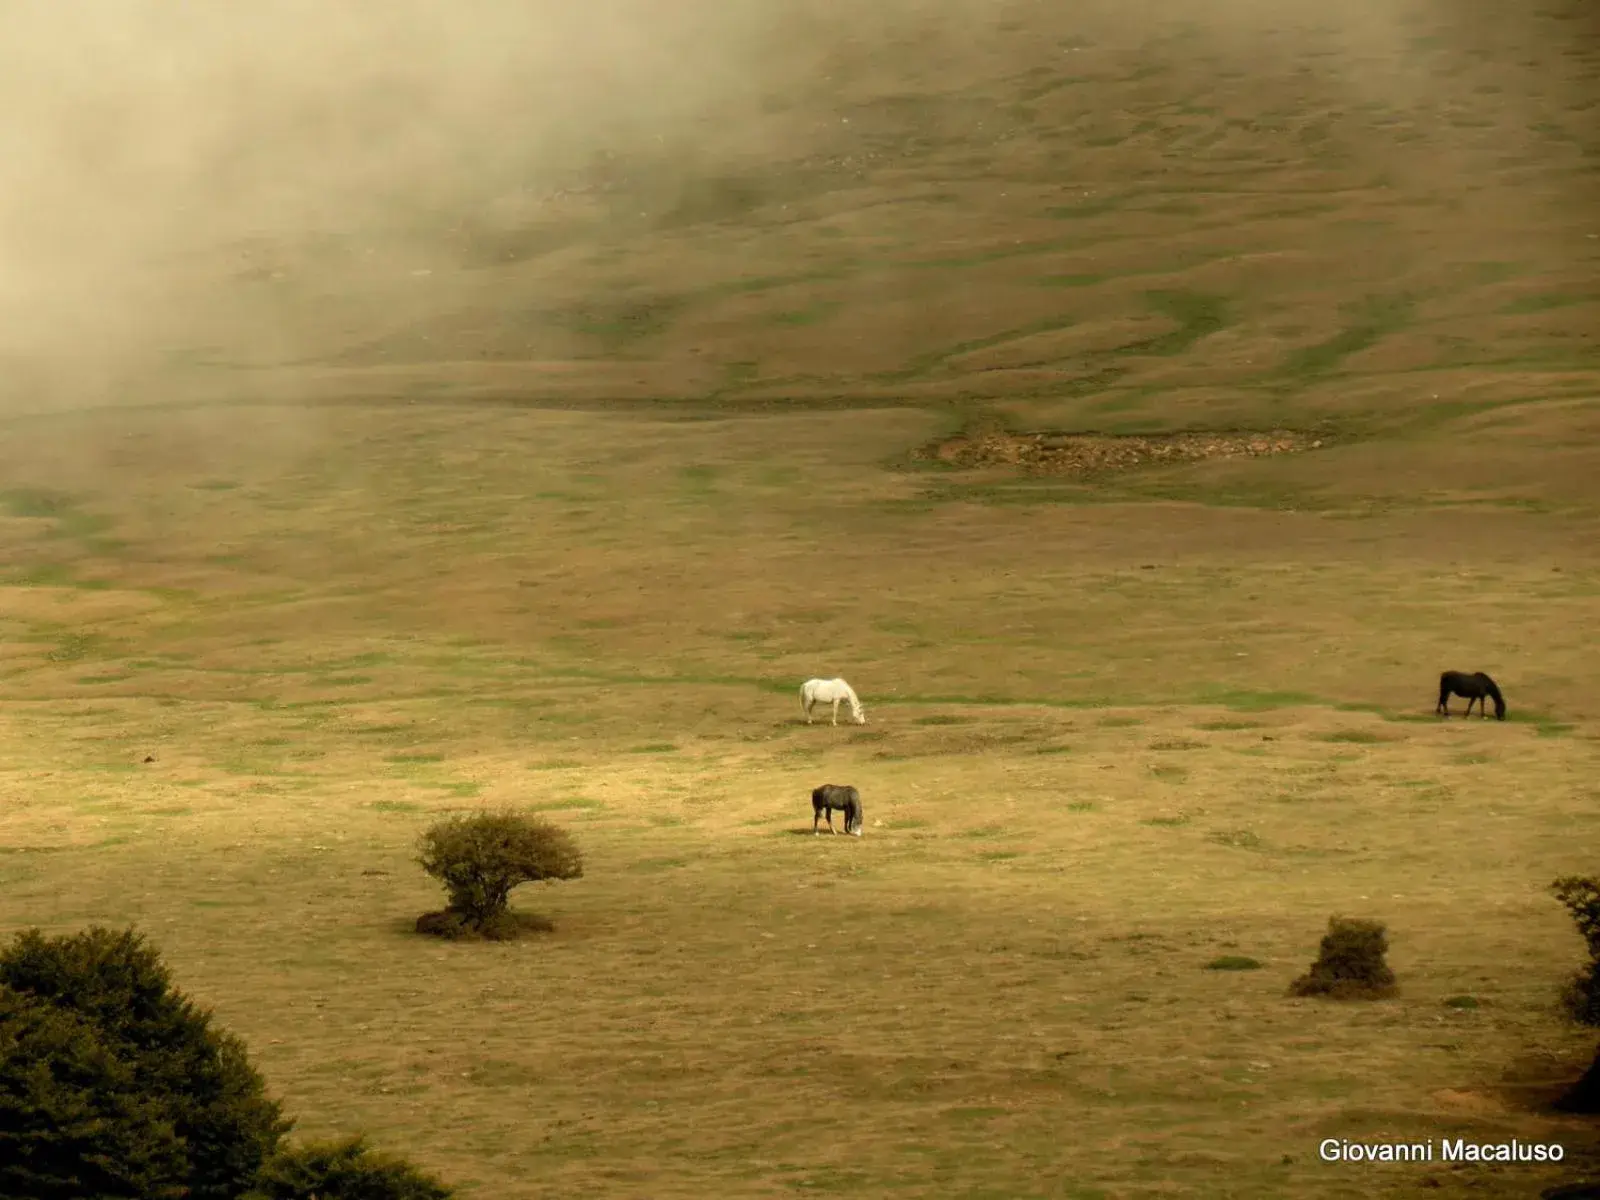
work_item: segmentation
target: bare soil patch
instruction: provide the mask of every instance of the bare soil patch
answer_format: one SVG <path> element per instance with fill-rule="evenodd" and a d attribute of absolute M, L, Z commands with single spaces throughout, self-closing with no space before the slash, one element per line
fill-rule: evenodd
<path fill-rule="evenodd" d="M 1038 474 L 1083 475 L 1135 469 L 1147 465 L 1294 454 L 1322 448 L 1329 443 L 1326 435 L 1285 430 L 1262 432 L 1193 432 L 1141 435 L 1105 435 L 1038 432 L 963 434 L 932 443 L 914 452 L 914 458 L 965 468 L 1007 466 Z"/>

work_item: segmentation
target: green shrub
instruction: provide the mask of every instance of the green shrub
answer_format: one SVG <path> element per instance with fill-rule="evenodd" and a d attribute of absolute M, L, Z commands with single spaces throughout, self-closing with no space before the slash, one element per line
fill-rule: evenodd
<path fill-rule="evenodd" d="M 1568 876 L 1554 881 L 1550 890 L 1567 908 L 1587 945 L 1590 962 L 1578 971 L 1568 984 L 1563 995 L 1564 1006 L 1574 1021 L 1587 1026 L 1600 1026 L 1600 880 L 1593 877 Z"/>
<path fill-rule="evenodd" d="M 1307 973 L 1290 984 L 1290 994 L 1297 996 L 1323 995 L 1338 999 L 1368 999 L 1392 996 L 1396 991 L 1394 974 L 1384 961 L 1388 949 L 1385 927 L 1376 921 L 1330 917 L 1328 932 L 1321 941 L 1318 958 Z"/>
<path fill-rule="evenodd" d="M 83 1016 L 7 988 L 0 988 L 0 1195 L 15 1200 L 183 1200 L 188 1169 L 187 1155 L 162 1102 L 143 1095 L 132 1065 L 107 1049 L 95 1024 Z"/>
<path fill-rule="evenodd" d="M 1205 969 L 1219 971 L 1244 971 L 1261 969 L 1262 963 L 1248 956 L 1226 955 L 1212 960 L 1205 965 Z"/>
<path fill-rule="evenodd" d="M 211 1017 L 176 989 L 158 955 L 137 933 L 94 927 L 76 935 L 48 938 L 36 930 L 23 931 L 0 955 L 0 985 L 14 996 L 7 1011 L 18 1052 L 35 1055 L 34 1074 L 7 1080 L 6 1104 L 37 1116 L 58 1107 L 64 1113 L 93 1111 L 73 1108 L 72 1088 L 97 1071 L 106 1088 L 92 1103 L 110 1106 L 99 1134 L 110 1140 L 98 1150 L 52 1136 L 37 1125 L 4 1161 L 28 1163 L 36 1153 L 46 1155 L 59 1171 L 71 1160 L 70 1145 L 79 1145 L 82 1172 L 146 1173 L 153 1180 L 148 1195 L 165 1196 L 170 1181 L 187 1200 L 232 1200 L 247 1189 L 292 1123 L 283 1119 L 279 1105 L 265 1098 L 263 1081 L 250 1065 L 242 1041 L 210 1026 Z M 171 1143 L 175 1141 L 181 1158 L 176 1177 L 159 1174 L 173 1165 Z M 5 1190 L 6 1197 L 49 1197 L 56 1193 Z M 23 1125 L 5 1134 L 22 1136 Z M 95 1123 L 85 1115 L 85 1131 Z"/>
<path fill-rule="evenodd" d="M 364 1138 L 355 1137 L 341 1140 L 314 1143 L 283 1149 L 265 1165 L 255 1189 L 243 1200 L 450 1200 L 454 1191 L 404 1160 L 366 1149 Z"/>
<path fill-rule="evenodd" d="M 457 816 L 433 825 L 420 838 L 418 863 L 446 887 L 450 905 L 444 912 L 426 914 L 417 922 L 418 931 L 453 937 L 509 938 L 530 927 L 531 921 L 507 912 L 511 889 L 525 882 L 581 878 L 583 871 L 581 854 L 568 833 L 547 821 L 510 811 Z"/>

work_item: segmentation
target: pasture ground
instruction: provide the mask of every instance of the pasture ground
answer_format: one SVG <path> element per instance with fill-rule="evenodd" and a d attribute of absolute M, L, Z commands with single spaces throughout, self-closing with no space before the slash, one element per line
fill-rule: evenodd
<path fill-rule="evenodd" d="M 859 171 L 772 162 L 749 187 L 676 184 L 674 219 L 640 226 L 626 197 L 530 224 L 492 264 L 438 262 L 330 293 L 314 258 L 217 288 L 217 344 L 270 309 L 299 357 L 177 369 L 93 411 L 11 409 L 0 445 L 0 893 L 4 929 L 138 923 L 190 990 L 240 1035 L 307 1135 L 364 1130 L 478 1196 L 1526 1196 L 1593 1166 L 1594 1126 L 1538 1111 L 1541 1088 L 1581 1071 L 1595 1037 L 1562 1024 L 1553 1002 L 1583 947 L 1547 882 L 1596 869 L 1595 702 L 1600 505 L 1592 210 L 1572 198 L 1595 178 L 1588 28 L 1553 9 L 1499 36 L 1500 58 L 1419 24 L 1394 59 L 1432 56 L 1450 92 L 1385 102 L 1318 81 L 1319 32 L 1290 28 L 1275 69 L 1243 75 L 1232 43 L 1199 54 L 1193 28 L 1097 40 L 1036 13 L 930 81 L 880 54 L 835 85 L 861 119 L 827 151 Z M 520 806 L 566 823 L 589 855 L 586 879 L 515 896 L 557 922 L 554 935 L 509 946 L 442 945 L 408 932 L 440 894 L 410 858 L 428 820 L 482 803 Z M 1298 429 L 1326 444 L 1291 455 L 1151 463 L 1088 475 L 917 459 L 940 438 L 1048 430 L 1117 433 Z M 1400 998 L 1364 1006 L 1286 999 L 1334 912 L 1387 921 Z M 1325 1164 L 1317 1141 L 1443 1138 L 1562 1141 L 1563 1167 Z M 1443 667 L 1490 671 L 1507 692 L 1509 722 L 1435 719 L 1433 685 Z M 801 723 L 799 681 L 842 673 L 867 704 L 866 728 Z M 809 790 L 825 781 L 862 789 L 866 837 L 810 838 Z M 586 298 L 582 314 L 548 307 L 557 283 Z M 1259 971 L 1205 970 L 1222 955 L 1259 959 Z"/>

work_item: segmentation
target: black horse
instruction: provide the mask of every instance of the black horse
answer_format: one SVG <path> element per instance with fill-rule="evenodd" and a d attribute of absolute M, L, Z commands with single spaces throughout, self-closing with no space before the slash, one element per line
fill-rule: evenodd
<path fill-rule="evenodd" d="M 818 833 L 817 823 L 825 814 L 831 834 L 838 834 L 832 823 L 832 811 L 839 810 L 845 814 L 845 832 L 858 837 L 862 836 L 862 804 L 858 790 L 854 787 L 828 784 L 815 789 L 812 794 L 812 800 L 814 812 L 813 827 L 814 836 Z"/>
<path fill-rule="evenodd" d="M 1496 706 L 1496 720 L 1504 720 L 1506 716 L 1506 704 L 1498 686 L 1488 675 L 1480 672 L 1471 674 L 1455 671 L 1447 671 L 1440 674 L 1439 695 L 1436 713 L 1449 717 L 1448 700 L 1451 693 L 1468 699 L 1466 714 L 1470 716 L 1471 707 L 1475 700 L 1478 704 L 1481 717 L 1487 717 L 1484 708 L 1484 697 L 1491 698 Z"/>

